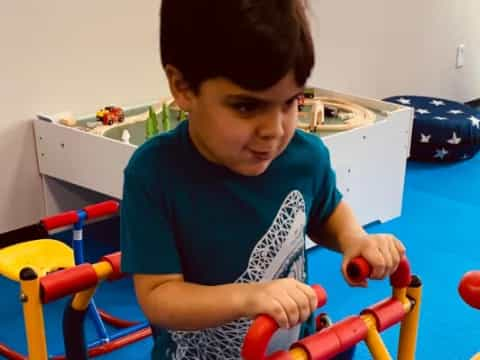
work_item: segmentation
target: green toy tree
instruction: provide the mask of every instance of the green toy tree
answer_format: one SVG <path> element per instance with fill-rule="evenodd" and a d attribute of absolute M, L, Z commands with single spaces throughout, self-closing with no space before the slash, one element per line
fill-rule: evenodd
<path fill-rule="evenodd" d="M 180 110 L 178 116 L 178 120 L 181 121 L 186 120 L 187 118 L 187 114 L 184 110 Z"/>
<path fill-rule="evenodd" d="M 169 131 L 170 129 L 170 113 L 168 108 L 165 102 L 164 102 L 162 106 L 162 115 L 161 113 L 162 119 L 162 123 L 163 131 Z"/>
<path fill-rule="evenodd" d="M 149 110 L 149 115 L 146 121 L 146 139 L 148 139 L 154 136 L 159 133 L 157 115 L 154 110 L 150 105 Z"/>

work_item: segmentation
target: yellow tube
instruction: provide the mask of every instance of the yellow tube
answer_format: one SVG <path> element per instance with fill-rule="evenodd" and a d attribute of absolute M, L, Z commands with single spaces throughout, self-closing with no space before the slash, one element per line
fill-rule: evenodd
<path fill-rule="evenodd" d="M 407 296 L 407 288 L 393 288 L 393 294 L 392 292 L 393 298 L 394 298 L 400 301 L 403 305 L 405 312 L 407 313 L 409 312 L 411 307 L 411 303 L 408 297 Z"/>
<path fill-rule="evenodd" d="M 97 286 L 90 288 L 75 294 L 74 298 L 72 302 L 72 308 L 76 310 L 84 310 L 88 307 L 89 303 L 95 292 L 97 288 Z M 99 262 L 92 265 L 92 266 L 96 273 L 99 280 L 99 282 L 107 278 L 111 274 L 112 270 L 110 263 L 103 261 L 104 262 Z"/>
<path fill-rule="evenodd" d="M 23 310 L 25 327 L 28 349 L 28 360 L 47 360 L 48 356 L 43 314 L 43 306 L 40 297 L 40 281 L 33 269 L 25 268 L 21 272 L 20 278 L 21 294 L 21 300 L 23 304 Z"/>
<path fill-rule="evenodd" d="M 292 360 L 309 360 L 309 357 L 307 353 L 301 348 L 297 347 L 290 350 L 289 353 Z"/>
<path fill-rule="evenodd" d="M 88 289 L 81 292 L 75 294 L 72 303 L 71 307 L 75 310 L 79 311 L 86 310 L 97 288 L 98 287 L 93 287 Z"/>
<path fill-rule="evenodd" d="M 477 355 L 473 355 L 475 356 L 470 359 L 472 360 L 480 360 L 480 353 L 475 354 Z"/>
<path fill-rule="evenodd" d="M 376 321 L 374 317 L 370 314 L 366 314 L 361 316 L 362 319 L 365 323 L 368 329 L 367 336 L 365 342 L 371 354 L 373 359 L 378 360 L 391 360 L 392 358 L 387 349 L 376 327 Z"/>
<path fill-rule="evenodd" d="M 417 338 L 422 289 L 422 285 L 420 280 L 417 276 L 412 276 L 412 281 L 410 286 L 407 290 L 407 296 L 413 300 L 413 305 L 409 312 L 401 323 L 399 340 L 398 351 L 398 360 L 411 360 L 415 359 L 416 344 Z"/>
<path fill-rule="evenodd" d="M 112 272 L 112 268 L 109 262 L 104 261 L 100 262 L 99 262 L 92 265 L 97 274 L 98 278 L 99 278 L 99 282 L 106 279 Z"/>

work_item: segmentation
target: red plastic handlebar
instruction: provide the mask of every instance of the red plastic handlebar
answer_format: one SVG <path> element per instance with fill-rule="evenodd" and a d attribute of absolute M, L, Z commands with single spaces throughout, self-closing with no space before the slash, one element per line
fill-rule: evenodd
<path fill-rule="evenodd" d="M 362 257 L 356 257 L 350 261 L 347 267 L 347 274 L 349 278 L 352 282 L 362 282 L 370 276 L 372 270 L 370 264 Z M 397 269 L 390 277 L 390 281 L 392 286 L 396 288 L 401 288 L 409 286 L 411 281 L 411 275 L 410 266 L 408 261 L 406 257 L 403 257 L 401 260 Z"/>
<path fill-rule="evenodd" d="M 62 213 L 56 215 L 44 218 L 40 222 L 44 228 L 44 229 L 48 231 L 66 226 L 70 226 L 74 224 L 79 221 L 79 217 L 77 211 L 70 211 Z"/>
<path fill-rule="evenodd" d="M 67 226 L 75 225 L 80 219 L 77 211 L 70 211 L 58 214 L 42 219 L 40 222 L 46 231 L 48 231 Z M 115 214 L 118 212 L 119 206 L 119 202 L 112 200 L 107 201 L 103 202 L 92 205 L 87 206 L 83 208 L 87 215 L 87 219 L 92 219 Z"/>
<path fill-rule="evenodd" d="M 476 309 L 480 309 L 480 271 L 470 271 L 465 274 L 462 278 L 459 285 L 458 290 L 463 300 L 468 304 Z"/>
<path fill-rule="evenodd" d="M 118 212 L 119 207 L 119 203 L 117 201 L 111 200 L 107 201 L 88 206 L 84 207 L 83 211 L 84 210 L 87 214 L 87 219 L 92 219 L 115 214 Z"/>
<path fill-rule="evenodd" d="M 266 315 L 260 315 L 255 320 L 247 332 L 242 349 L 242 358 L 246 360 L 259 360 L 264 359 L 268 345 L 275 332 L 277 331 L 279 327 L 275 320 Z M 316 293 L 318 301 L 317 308 L 323 306 L 327 300 L 327 295 L 325 290 L 319 285 L 313 285 L 312 288 Z"/>

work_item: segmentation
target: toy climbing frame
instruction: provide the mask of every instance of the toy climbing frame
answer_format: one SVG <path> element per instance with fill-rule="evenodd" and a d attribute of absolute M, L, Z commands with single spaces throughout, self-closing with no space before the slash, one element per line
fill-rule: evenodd
<path fill-rule="evenodd" d="M 314 98 L 338 99 L 364 107 L 375 115 L 375 120 L 363 125 L 342 131 L 323 131 L 317 132 L 329 149 L 339 188 L 363 225 L 377 221 L 383 222 L 395 218 L 401 214 L 406 163 L 408 157 L 413 119 L 413 109 L 396 104 L 322 89 L 314 88 Z M 80 207 L 86 202 L 92 202 L 92 193 L 96 196 L 100 194 L 120 199 L 122 195 L 123 171 L 136 146 L 123 142 L 120 137 L 116 139 L 60 124 L 54 115 L 40 117 L 34 121 L 37 155 L 44 188 L 47 213 L 62 211 L 66 208 Z M 151 103 L 124 109 L 127 117 L 145 113 Z M 95 115 L 78 118 L 82 120 L 95 119 Z M 81 200 L 86 196 L 91 197 L 86 201 Z M 68 198 L 71 203 L 64 203 Z"/>

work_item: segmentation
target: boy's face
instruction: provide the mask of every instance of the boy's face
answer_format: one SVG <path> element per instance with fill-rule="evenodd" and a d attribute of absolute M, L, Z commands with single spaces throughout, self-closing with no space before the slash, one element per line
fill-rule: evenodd
<path fill-rule="evenodd" d="M 262 174 L 276 157 L 282 153 L 292 138 L 297 124 L 297 99 L 303 92 L 303 87 L 299 87 L 294 78 L 293 72 L 289 72 L 284 78 L 267 90 L 257 91 L 248 91 L 223 78 L 210 79 L 202 83 L 197 95 L 190 92 L 187 96 L 182 96 L 183 106 L 190 112 L 189 132 L 191 139 L 201 154 L 209 160 L 213 162 L 224 166 L 236 173 L 247 176 L 254 176 Z"/>

